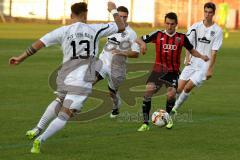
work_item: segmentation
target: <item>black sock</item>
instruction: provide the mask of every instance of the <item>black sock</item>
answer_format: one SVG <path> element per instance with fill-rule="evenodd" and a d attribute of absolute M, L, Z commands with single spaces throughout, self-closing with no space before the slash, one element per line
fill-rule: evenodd
<path fill-rule="evenodd" d="M 149 116 L 151 108 L 151 99 L 150 101 L 146 101 L 144 100 L 143 102 L 142 109 L 144 121 L 145 124 L 149 125 Z"/>
<path fill-rule="evenodd" d="M 166 112 L 170 113 L 175 104 L 176 99 L 174 98 L 175 99 L 171 99 L 167 100 L 166 105 Z"/>

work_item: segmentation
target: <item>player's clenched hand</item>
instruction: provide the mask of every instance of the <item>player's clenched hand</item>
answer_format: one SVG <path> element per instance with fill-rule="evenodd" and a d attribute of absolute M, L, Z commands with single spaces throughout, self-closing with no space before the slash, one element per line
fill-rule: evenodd
<path fill-rule="evenodd" d="M 21 63 L 22 62 L 21 58 L 17 57 L 11 57 L 9 60 L 9 64 L 13 65 L 17 65 Z"/>
<path fill-rule="evenodd" d="M 147 50 L 147 46 L 145 42 L 140 39 L 137 39 L 136 42 L 140 47 L 140 53 L 142 53 L 144 55 L 145 54 Z"/>
<path fill-rule="evenodd" d="M 114 9 L 116 9 L 116 6 L 114 2 L 109 1 L 108 4 L 108 11 L 110 12 Z"/>
<path fill-rule="evenodd" d="M 202 58 L 206 63 L 209 59 L 209 57 L 205 55 L 203 55 Z"/>

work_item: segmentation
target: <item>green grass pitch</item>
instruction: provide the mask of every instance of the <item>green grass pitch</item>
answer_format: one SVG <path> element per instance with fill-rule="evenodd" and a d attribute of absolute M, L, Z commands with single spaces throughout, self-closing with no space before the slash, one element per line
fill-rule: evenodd
<path fill-rule="evenodd" d="M 81 160 L 143 160 L 147 159 L 151 160 L 156 159 L 179 160 L 235 160 L 239 159 L 240 141 L 239 135 L 240 131 L 239 121 L 240 115 L 239 99 L 240 95 L 240 65 L 239 61 L 240 57 L 240 32 L 231 32 L 229 38 L 224 40 L 223 46 L 217 57 L 217 62 L 215 66 L 213 78 L 205 83 L 200 89 L 195 89 L 189 99 L 180 110 L 182 117 L 177 120 L 173 129 L 169 130 L 151 125 L 151 131 L 139 134 L 136 130 L 142 123 L 135 117 L 122 117 L 116 120 L 111 120 L 108 115 L 93 121 L 87 122 L 69 122 L 65 128 L 60 132 L 46 141 L 42 147 L 42 154 L 38 155 L 29 154 L 32 143 L 25 138 L 25 132 L 35 126 L 46 107 L 54 97 L 52 89 L 48 86 L 48 78 L 51 73 L 61 62 L 62 58 L 62 54 L 58 46 L 44 49 L 17 67 L 8 66 L 8 60 L 11 56 L 20 54 L 28 46 L 35 40 L 44 34 L 58 26 L 54 25 L 32 24 L 0 24 L 0 160 Z M 121 113 L 127 116 L 133 116 L 140 112 L 142 99 L 139 97 L 135 106 L 130 108 L 125 102 L 122 106 Z M 153 46 L 149 46 L 147 55 L 142 56 L 138 59 L 131 59 L 128 63 L 153 62 L 155 55 Z M 153 111 L 165 104 L 165 96 L 160 96 L 153 99 Z M 93 108 L 100 102 L 92 98 L 86 103 L 85 110 Z M 155 30 L 151 28 L 135 28 L 139 35 Z M 107 91 L 106 82 L 101 82 L 95 87 Z M 105 42 L 101 41 L 101 48 Z"/>

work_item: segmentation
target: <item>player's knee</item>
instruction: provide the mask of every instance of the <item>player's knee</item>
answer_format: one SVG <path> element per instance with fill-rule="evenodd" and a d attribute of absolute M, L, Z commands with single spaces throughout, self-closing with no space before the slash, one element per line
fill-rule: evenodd
<path fill-rule="evenodd" d="M 146 89 L 149 90 L 154 90 L 156 88 L 155 84 L 151 83 L 149 83 L 146 85 Z"/>
<path fill-rule="evenodd" d="M 70 109 L 71 115 L 71 117 L 75 117 L 77 114 L 78 112 L 79 114 L 79 111 L 75 109 Z"/>
<path fill-rule="evenodd" d="M 156 85 L 152 83 L 148 83 L 146 86 L 146 91 L 145 96 L 151 97 L 155 92 L 157 89 Z"/>
<path fill-rule="evenodd" d="M 185 94 L 186 93 L 189 93 L 192 89 L 192 87 L 186 86 L 184 89 Z"/>
<path fill-rule="evenodd" d="M 175 99 L 176 93 L 176 89 L 172 87 L 169 87 L 167 90 L 167 99 Z"/>
<path fill-rule="evenodd" d="M 188 93 L 192 90 L 189 88 L 184 88 L 184 92 L 187 93 Z"/>
<path fill-rule="evenodd" d="M 70 111 L 62 110 L 58 113 L 58 118 L 62 120 L 67 121 L 69 120 L 71 116 Z"/>
<path fill-rule="evenodd" d="M 176 98 L 176 91 L 175 93 L 171 93 L 167 94 L 167 100 L 172 100 Z"/>
<path fill-rule="evenodd" d="M 60 119 L 68 121 L 70 118 L 75 116 L 78 112 L 79 111 L 75 109 L 71 109 L 63 107 L 62 108 L 61 110 L 58 114 L 58 116 Z"/>
<path fill-rule="evenodd" d="M 146 91 L 144 94 L 144 99 L 147 99 L 145 100 L 150 99 L 151 99 L 151 98 L 155 92 L 155 89 L 152 88 L 152 85 L 149 89 L 148 87 Z"/>
<path fill-rule="evenodd" d="M 191 92 L 191 91 L 196 85 L 197 84 L 201 83 L 197 81 L 190 80 L 186 85 L 184 88 L 184 92 L 187 93 Z"/>

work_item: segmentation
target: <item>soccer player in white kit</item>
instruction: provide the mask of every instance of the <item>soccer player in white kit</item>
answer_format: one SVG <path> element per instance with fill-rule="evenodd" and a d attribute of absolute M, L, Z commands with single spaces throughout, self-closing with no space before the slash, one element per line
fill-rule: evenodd
<path fill-rule="evenodd" d="M 27 136 L 31 139 L 38 136 L 34 141 L 31 151 L 33 153 L 40 153 L 40 149 L 41 143 L 64 127 L 69 119 L 71 117 L 80 110 L 92 89 L 92 84 L 95 78 L 95 63 L 94 58 L 98 51 L 98 45 L 100 37 L 105 37 L 115 33 L 125 31 L 125 26 L 116 9 L 116 5 L 112 2 L 108 2 L 108 11 L 111 12 L 116 23 L 100 24 L 86 24 L 87 18 L 87 4 L 83 2 L 81 3 L 76 3 L 71 6 L 71 17 L 75 23 L 70 25 L 61 27 L 45 35 L 34 43 L 23 53 L 19 56 L 10 58 L 8 63 L 15 65 L 19 64 L 27 58 L 35 53 L 42 48 L 57 44 L 61 45 L 63 52 L 63 64 L 61 69 L 58 73 L 57 82 L 57 98 L 50 104 L 41 118 L 36 128 L 27 132 Z M 50 120 L 51 122 L 46 130 L 39 136 L 41 129 L 42 131 Z"/>
<path fill-rule="evenodd" d="M 119 16 L 123 19 L 123 23 L 124 21 L 126 27 L 124 32 L 120 33 L 112 34 L 114 35 L 109 36 L 107 42 L 100 55 L 99 58 L 102 63 L 102 65 L 101 70 L 98 71 L 95 83 L 105 78 L 107 78 L 108 82 L 108 87 L 110 96 L 113 102 L 112 113 L 111 111 L 110 117 L 113 118 L 117 117 L 119 114 L 119 110 L 121 103 L 120 96 L 118 92 L 119 87 L 121 83 L 125 80 L 126 74 L 126 65 L 127 57 L 132 58 L 137 58 L 139 54 L 140 50 L 139 46 L 138 45 L 135 41 L 137 37 L 137 35 L 135 31 L 128 25 L 127 21 L 129 12 L 127 8 L 123 6 L 119 6 L 117 9 Z"/>
<path fill-rule="evenodd" d="M 186 59 L 185 63 L 186 65 L 181 74 L 179 79 L 177 93 L 180 94 L 178 98 L 175 103 L 175 105 L 170 113 L 175 114 L 178 108 L 186 101 L 190 93 L 195 86 L 199 87 L 203 82 L 205 80 L 207 80 L 212 77 L 214 64 L 215 64 L 217 53 L 220 48 L 222 44 L 223 37 L 222 33 L 222 29 L 213 21 L 213 17 L 215 13 L 216 8 L 215 3 L 209 2 L 204 5 L 204 20 L 196 23 L 191 26 L 188 31 L 187 35 L 190 41 L 194 46 L 196 50 L 203 54 L 208 56 L 210 60 L 205 62 L 201 59 L 194 57 L 190 57 L 189 53 L 187 53 Z"/>

